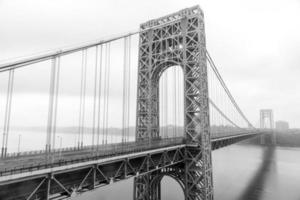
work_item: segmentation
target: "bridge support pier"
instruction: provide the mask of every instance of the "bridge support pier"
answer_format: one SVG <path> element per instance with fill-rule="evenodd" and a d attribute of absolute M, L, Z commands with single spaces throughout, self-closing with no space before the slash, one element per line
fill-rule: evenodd
<path fill-rule="evenodd" d="M 265 144 L 265 135 L 261 135 L 260 138 L 260 144 L 263 145 Z"/>
<path fill-rule="evenodd" d="M 267 134 L 264 134 L 260 136 L 260 144 L 263 145 L 271 145 L 276 146 L 277 142 L 277 139 L 276 132 L 273 131 Z"/>
<path fill-rule="evenodd" d="M 277 136 L 275 131 L 273 131 L 272 134 L 271 139 L 272 137 L 272 145 L 276 146 L 277 142 Z"/>

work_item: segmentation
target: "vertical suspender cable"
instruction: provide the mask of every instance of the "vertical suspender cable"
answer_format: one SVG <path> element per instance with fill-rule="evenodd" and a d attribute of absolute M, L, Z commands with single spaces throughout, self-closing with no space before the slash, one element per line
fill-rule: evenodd
<path fill-rule="evenodd" d="M 8 139 L 10 123 L 11 108 L 12 98 L 13 89 L 14 79 L 14 70 L 10 70 L 9 73 L 8 83 L 7 92 L 7 96 L 5 112 L 4 126 L 3 135 L 2 146 L 1 153 L 1 157 L 6 157 L 8 145 Z"/>
<path fill-rule="evenodd" d="M 130 132 L 129 134 L 130 126 L 129 128 L 130 124 L 130 92 L 131 86 L 130 81 L 131 81 L 130 77 L 131 69 L 131 36 L 129 36 L 128 39 L 128 60 L 127 58 L 128 62 L 128 82 L 127 87 L 128 85 L 127 90 L 128 88 L 127 96 L 128 94 L 127 103 L 127 137 L 125 141 L 129 141 L 129 136 Z"/>
<path fill-rule="evenodd" d="M 176 128 L 177 124 L 177 90 L 176 92 L 177 88 L 177 82 L 176 77 L 177 79 L 176 72 L 177 71 L 175 67 L 173 67 L 173 75 L 174 81 L 173 79 L 174 83 L 174 88 L 173 86 L 174 90 L 174 113 L 173 111 L 174 115 L 174 137 L 178 136 L 177 135 L 177 126 Z"/>
<path fill-rule="evenodd" d="M 94 83 L 94 91 L 93 108 L 93 116 L 92 121 L 93 119 L 92 130 L 92 146 L 93 148 L 95 144 L 94 139 L 95 141 L 95 136 L 96 126 L 95 128 L 96 120 L 96 111 L 97 95 L 97 90 L 98 68 L 98 46 L 96 46 L 95 55 L 95 60 Z"/>
<path fill-rule="evenodd" d="M 210 69 L 211 78 L 212 92 L 214 99 L 212 100 L 216 101 L 217 105 L 219 103 L 218 100 L 217 95 L 216 88 L 214 80 L 214 75 L 211 71 Z M 217 112 L 216 114 L 215 108 L 213 108 L 214 112 L 213 111 L 214 115 L 213 118 L 215 122 L 216 128 L 215 126 L 216 130 L 216 134 L 219 134 L 219 127 L 220 123 L 218 119 Z"/>
<path fill-rule="evenodd" d="M 127 86 L 127 54 L 128 48 L 127 50 L 128 43 L 128 39 L 126 36 L 124 39 L 124 52 L 123 69 L 123 97 L 122 101 L 123 105 L 122 118 L 122 143 L 125 142 L 125 135 L 126 135 L 125 131 L 126 127 L 125 127 L 127 114 L 126 113 L 127 110 L 126 109 L 127 104 L 126 100 Z"/>
<path fill-rule="evenodd" d="M 55 85 L 56 67 L 57 57 L 53 57 L 55 58 L 52 58 L 52 62 L 50 80 L 49 98 L 48 115 L 47 129 L 46 144 L 46 156 L 51 150 L 51 137 L 52 131 L 53 125 L 52 127 L 53 121 L 53 114 L 54 96 Z M 47 156 L 46 159 L 48 159 Z"/>
<path fill-rule="evenodd" d="M 104 93 L 103 114 L 103 138 L 102 142 L 103 144 L 107 144 L 108 124 L 108 108 L 109 86 L 109 80 L 110 60 L 109 62 L 110 56 L 110 43 L 108 43 L 106 44 L 105 53 L 105 73 L 104 80 Z"/>
<path fill-rule="evenodd" d="M 210 64 L 210 65 L 214 72 L 227 95 L 237 111 L 238 111 L 240 115 L 246 122 L 249 126 L 253 127 L 252 125 L 241 110 L 239 106 L 237 104 L 235 100 L 231 94 L 225 83 L 222 78 L 220 74 L 208 52 L 209 51 L 206 51 L 207 59 Z"/>
<path fill-rule="evenodd" d="M 110 81 L 110 43 L 108 43 L 107 46 L 107 94 L 106 99 L 107 97 L 106 106 L 106 115 L 105 120 L 106 118 L 106 125 L 105 123 L 106 129 L 106 135 L 105 142 L 107 145 L 107 139 L 109 131 L 108 128 L 108 118 L 109 114 L 108 116 L 109 101 Z"/>
<path fill-rule="evenodd" d="M 86 81 L 86 63 L 87 65 L 86 59 L 87 55 L 87 51 L 85 48 L 82 52 L 82 62 L 81 77 L 81 81 L 80 98 L 80 103 L 79 120 L 78 137 L 78 148 L 82 147 L 83 145 L 83 134 L 84 118 L 85 100 Z"/>
<path fill-rule="evenodd" d="M 12 98 L 13 93 L 14 77 L 14 70 L 12 70 L 11 75 L 11 80 L 10 87 L 9 96 L 10 96 L 9 100 L 8 111 L 7 116 L 7 120 L 6 133 L 7 133 L 6 137 L 5 146 L 6 148 L 5 155 L 7 154 L 8 144 L 9 131 L 10 127 L 11 114 L 11 110 Z"/>
<path fill-rule="evenodd" d="M 83 147 L 83 137 L 85 130 L 85 123 L 84 125 L 85 117 L 85 108 L 86 92 L 86 82 L 87 66 L 87 49 L 85 49 L 84 54 L 85 52 L 84 56 L 85 60 L 84 58 L 84 79 L 83 84 L 84 82 L 83 92 L 83 96 L 82 113 L 81 130 L 81 147 Z"/>
<path fill-rule="evenodd" d="M 178 73 L 179 73 L 178 69 L 179 71 L 179 68 L 177 68 L 176 73 L 176 91 L 177 89 L 176 94 L 177 92 L 176 99 L 176 119 L 177 117 L 176 122 L 176 137 L 179 136 L 180 136 L 179 128 L 180 126 L 180 95 L 179 97 L 180 93 L 179 77 Z"/>
<path fill-rule="evenodd" d="M 82 107 L 82 103 L 83 83 L 84 66 L 84 60 L 83 62 L 84 58 L 84 50 L 80 53 L 82 53 L 82 57 L 81 70 L 80 87 L 80 98 L 79 113 L 78 130 L 78 134 L 77 147 L 80 148 L 80 144 L 81 130 L 81 123 Z"/>
<path fill-rule="evenodd" d="M 175 102 L 176 108 L 175 112 L 176 114 L 176 121 L 175 119 L 176 126 L 175 133 L 177 138 L 178 130 L 178 118 L 179 120 L 178 111 L 179 107 L 178 105 L 179 101 L 178 97 L 179 93 L 178 86 L 178 68 L 174 68 L 176 69 L 175 72 L 175 80 L 176 84 L 175 87 L 176 85 L 175 89 L 176 93 L 175 94 L 175 100 L 176 104 Z"/>
<path fill-rule="evenodd" d="M 182 80 L 180 74 L 183 71 L 179 71 L 182 69 L 180 68 L 178 68 L 177 73 L 177 80 L 178 96 L 177 94 L 178 100 L 178 106 L 177 110 L 178 114 L 177 117 L 178 115 L 177 133 L 181 136 L 183 136 L 181 131 L 179 130 L 181 130 L 182 120 L 182 112 L 183 114 L 182 109 L 183 105 L 182 98 L 183 94 L 182 93 Z"/>
<path fill-rule="evenodd" d="M 223 110 L 223 98 L 222 93 L 221 93 L 219 88 L 218 85 L 217 80 L 216 82 L 216 86 L 217 96 L 219 97 L 220 105 L 219 105 L 221 110 Z M 224 126 L 223 117 L 219 116 L 221 115 L 219 113 L 218 115 L 221 125 Z M 222 127 L 222 129 L 220 129 L 220 131 L 222 134 L 224 133 L 222 132 L 221 131 L 224 130 L 224 127 Z"/>
<path fill-rule="evenodd" d="M 207 68 L 208 85 L 208 88 L 209 94 L 208 98 L 212 99 L 211 88 L 211 81 L 210 70 Z M 210 121 L 211 135 L 212 133 L 213 118 L 213 116 L 212 112 L 213 114 L 211 107 L 210 107 L 209 111 Z"/>
<path fill-rule="evenodd" d="M 100 52 L 99 67 L 99 82 L 98 84 L 99 86 L 98 90 L 99 88 L 98 107 L 98 113 L 97 130 L 97 148 L 98 150 L 99 141 L 100 131 L 101 115 L 100 111 L 101 109 L 101 104 L 102 92 L 101 87 L 102 89 L 102 82 L 101 84 L 102 78 L 102 59 L 103 47 L 101 44 L 100 48 Z"/>
<path fill-rule="evenodd" d="M 223 97 L 221 93 L 219 88 L 218 87 L 217 80 L 216 83 L 216 87 L 217 97 L 219 97 L 220 105 L 219 105 L 221 110 L 223 110 Z M 224 127 L 223 117 L 220 116 L 220 114 L 218 114 L 219 122 L 220 120 L 220 125 L 222 126 L 220 130 L 220 133 L 223 134 L 222 129 L 224 132 L 224 128 L 223 125 Z"/>
<path fill-rule="evenodd" d="M 214 108 L 210 107 L 210 124 L 212 137 L 216 135 L 214 135 L 215 133 L 215 127 L 216 129 L 215 124 L 216 124 L 215 121 L 214 112 Z M 212 88 L 212 76 L 210 68 L 208 68 L 208 72 L 209 88 L 209 98 L 212 99 L 213 99 L 214 95 L 214 92 Z"/>
<path fill-rule="evenodd" d="M 165 108 L 165 125 L 166 135 L 167 139 L 169 135 L 168 122 L 168 73 L 165 73 L 165 81 L 164 79 L 165 83 L 164 85 L 165 87 L 165 104 L 164 102 Z"/>
<path fill-rule="evenodd" d="M 56 59 L 56 73 L 54 83 L 54 93 L 53 102 L 54 106 L 53 121 L 53 126 L 52 130 L 53 134 L 52 139 L 52 147 L 55 148 L 56 131 L 57 115 L 58 100 L 59 86 L 60 68 L 60 59 L 59 55 Z"/>
<path fill-rule="evenodd" d="M 161 76 L 159 84 L 160 88 L 158 89 L 160 89 L 159 93 L 160 91 L 159 97 L 160 95 L 160 114 L 161 112 L 160 119 L 160 124 L 161 122 L 160 127 L 161 127 L 160 129 L 162 138 L 165 138 L 164 120 L 165 115 L 164 110 L 165 109 L 163 109 L 165 105 L 164 104 L 164 94 L 165 96 L 164 91 L 165 93 L 164 88 L 164 76 Z"/>
<path fill-rule="evenodd" d="M 123 106 L 122 129 L 122 142 L 124 142 L 128 141 L 129 137 L 129 127 L 130 107 L 130 51 L 131 45 L 130 47 L 131 40 L 130 36 L 125 38 L 124 39 L 124 58 L 123 77 Z"/>
<path fill-rule="evenodd" d="M 106 121 L 105 123 L 106 117 L 106 109 L 107 93 L 107 88 L 106 90 L 107 86 L 107 54 L 108 50 L 107 52 L 108 47 L 106 46 L 109 44 L 106 44 L 105 47 L 105 55 L 104 72 L 104 82 L 103 93 L 104 97 L 103 102 L 103 107 L 102 111 L 103 115 L 102 120 L 102 144 L 106 143 L 105 142 L 105 135 L 106 131 L 105 129 L 106 127 L 105 128 Z"/>

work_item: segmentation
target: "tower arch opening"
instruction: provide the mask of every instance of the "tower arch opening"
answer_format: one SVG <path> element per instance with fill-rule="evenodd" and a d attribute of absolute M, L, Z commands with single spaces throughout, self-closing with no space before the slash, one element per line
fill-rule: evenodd
<path fill-rule="evenodd" d="M 171 168 L 171 171 L 168 170 L 153 174 L 150 183 L 150 187 L 152 191 L 152 198 L 156 200 L 180 200 L 185 199 L 184 196 L 185 187 L 184 180 L 184 174 L 178 171 L 173 171 Z"/>
<path fill-rule="evenodd" d="M 157 76 L 157 80 L 159 85 L 159 89 L 158 93 L 159 97 L 159 134 L 161 138 L 169 138 L 180 137 L 184 136 L 184 94 L 183 90 L 184 86 L 183 73 L 182 67 L 178 65 L 173 66 L 168 66 L 163 68 Z"/>
<path fill-rule="evenodd" d="M 163 176 L 161 180 L 161 200 L 180 200 L 184 199 L 184 190 L 183 185 L 177 180 L 171 176 L 166 176 L 168 175 L 164 176 Z"/>

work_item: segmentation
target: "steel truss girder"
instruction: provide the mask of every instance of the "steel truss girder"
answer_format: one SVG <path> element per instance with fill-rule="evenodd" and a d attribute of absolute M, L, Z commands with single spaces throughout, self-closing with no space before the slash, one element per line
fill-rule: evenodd
<path fill-rule="evenodd" d="M 30 195 L 26 197 L 26 200 L 30 200 L 34 198 L 35 199 L 39 198 L 43 199 L 48 200 L 50 199 L 51 191 L 51 186 L 53 187 L 55 184 L 56 188 L 60 188 L 60 190 L 62 190 L 61 194 L 63 194 L 65 196 L 71 196 L 71 194 L 70 190 L 66 189 L 62 183 L 58 180 L 56 178 L 52 173 L 48 173 L 41 181 L 34 189 L 30 194 Z M 15 197 L 14 199 L 16 199 Z"/>
<path fill-rule="evenodd" d="M 139 58 L 137 100 L 137 111 L 136 140 L 154 140 L 160 137 L 159 134 L 159 79 L 164 70 L 172 66 L 181 66 L 183 70 L 184 80 L 184 127 L 187 146 L 190 144 L 197 147 L 186 148 L 185 157 L 185 165 L 181 167 L 185 168 L 185 198 L 190 200 L 199 199 L 213 199 L 210 132 L 207 71 L 206 60 L 206 46 L 203 13 L 197 5 L 196 7 L 185 9 L 173 14 L 157 19 L 152 20 L 141 25 L 141 30 L 145 30 L 140 33 L 139 50 Z M 145 177 L 135 178 L 135 199 L 142 199 L 152 198 L 151 192 L 156 192 L 156 190 L 151 191 L 151 187 L 146 190 L 147 181 L 151 181 L 151 175 Z"/>
<path fill-rule="evenodd" d="M 35 177 L 30 177 L 26 180 L 22 180 L 19 182 L 15 182 L 5 185 L 5 187 L 0 186 L 0 199 L 12 199 L 16 200 L 21 199 L 25 199 L 32 200 L 33 198 L 48 199 L 63 199 L 78 194 L 128 178 L 132 177 L 141 176 L 174 165 L 184 162 L 184 146 L 180 146 L 177 148 L 171 148 L 166 150 L 154 152 L 146 154 L 133 156 L 123 159 L 116 159 L 109 162 L 98 164 L 88 165 L 83 168 L 73 169 L 69 169 L 65 171 L 61 171 L 55 172 L 34 178 Z M 1 193 L 1 190 L 10 190 L 11 194 Z"/>

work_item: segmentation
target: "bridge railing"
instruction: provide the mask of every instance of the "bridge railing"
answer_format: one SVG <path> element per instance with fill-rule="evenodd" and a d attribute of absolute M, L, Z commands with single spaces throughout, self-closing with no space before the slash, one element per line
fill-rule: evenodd
<path fill-rule="evenodd" d="M 35 151 L 38 152 L 43 152 L 40 154 L 32 154 L 33 158 L 31 158 L 32 162 L 29 162 L 18 166 L 10 166 L 10 160 L 17 161 L 15 160 L 19 158 L 23 158 L 23 156 L 10 157 L 3 160 L 4 163 L 7 162 L 7 168 L 0 169 L 0 176 L 10 175 L 20 173 L 43 169 L 56 167 L 66 165 L 100 159 L 106 157 L 111 157 L 126 154 L 139 152 L 171 146 L 183 144 L 185 139 L 182 137 L 178 137 L 174 138 L 169 138 L 154 140 L 148 140 L 136 142 L 120 143 L 111 144 L 94 146 L 87 146 L 83 148 L 78 149 L 78 148 L 73 151 L 69 148 L 60 155 L 59 154 L 60 150 L 55 150 L 48 158 L 44 151 Z"/>
<path fill-rule="evenodd" d="M 215 127 L 217 126 L 212 126 L 211 129 L 211 137 L 213 138 L 217 138 L 227 136 L 231 136 L 244 134 L 253 133 L 258 131 L 257 129 L 243 128 L 234 127 L 230 126 L 223 126 Z"/>
<path fill-rule="evenodd" d="M 109 144 L 93 145 L 86 145 L 78 147 L 68 147 L 52 149 L 50 154 L 59 154 L 67 152 L 81 151 L 86 150 L 91 150 L 102 149 L 106 146 L 109 148 L 114 145 L 120 146 L 121 144 L 124 148 L 126 145 L 126 148 L 133 144 L 136 145 L 136 142 L 132 141 L 134 142 L 118 143 Z M 234 127 L 228 126 L 216 127 L 212 126 L 211 129 L 211 135 L 212 139 L 226 136 L 230 136 L 243 134 L 247 134 L 255 131 L 255 129 L 242 129 Z M 28 151 L 16 152 L 8 153 L 6 157 L 1 159 L 9 159 L 18 157 L 22 157 L 38 155 L 45 154 L 46 150 L 36 150 L 32 151 Z M 162 140 L 167 141 L 171 140 L 174 138 L 165 138 Z M 217 129 L 221 129 L 220 131 Z M 183 137 L 179 137 L 177 138 L 181 138 Z"/>
<path fill-rule="evenodd" d="M 158 140 L 148 140 L 136 142 L 135 141 L 131 142 L 103 144 L 99 145 L 87 145 L 80 147 L 69 147 L 53 149 L 51 150 L 50 154 L 57 154 L 69 152 L 80 151 L 102 151 L 107 149 L 118 150 L 120 146 L 124 149 L 122 150 L 127 149 L 133 147 L 140 146 L 155 147 L 155 145 L 158 145 L 158 147 L 161 145 L 178 143 L 179 141 L 181 142 L 183 141 L 183 137 L 175 137 L 173 138 L 166 138 Z M 6 157 L 4 158 L 0 158 L 0 160 L 3 159 L 8 159 L 18 157 L 22 157 L 46 154 L 46 150 L 37 150 L 33 151 L 28 151 L 18 152 L 8 153 Z"/>

